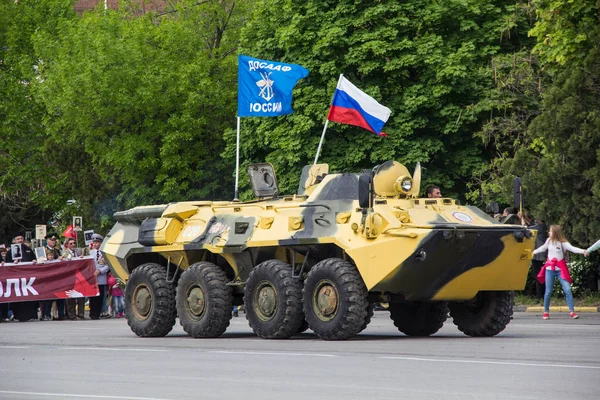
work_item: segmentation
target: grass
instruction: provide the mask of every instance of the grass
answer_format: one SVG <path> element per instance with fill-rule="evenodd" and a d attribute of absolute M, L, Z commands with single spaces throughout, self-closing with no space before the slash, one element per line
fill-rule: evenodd
<path fill-rule="evenodd" d="M 574 298 L 574 306 L 589 306 L 600 307 L 600 292 L 596 292 L 592 293 L 588 293 L 582 296 Z M 543 300 L 517 292 L 515 292 L 515 297 L 514 301 L 516 306 L 539 306 L 543 304 Z M 566 306 L 566 301 L 563 294 L 557 295 L 555 291 L 551 300 L 551 306 Z"/>

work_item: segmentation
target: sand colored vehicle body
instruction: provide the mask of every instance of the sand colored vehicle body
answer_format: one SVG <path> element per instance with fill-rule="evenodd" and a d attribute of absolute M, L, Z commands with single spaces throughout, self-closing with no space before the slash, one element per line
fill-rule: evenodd
<path fill-rule="evenodd" d="M 195 337 L 213 337 L 222 334 L 228 326 L 233 304 L 244 304 L 250 325 L 259 336 L 266 338 L 287 338 L 309 327 L 321 338 L 335 340 L 351 338 L 367 326 L 376 302 L 389 302 L 390 316 L 399 330 L 410 335 L 431 335 L 440 328 L 449 310 L 459 329 L 471 336 L 492 336 L 502 331 L 512 316 L 512 291 L 524 289 L 536 232 L 517 225 L 502 225 L 476 207 L 460 205 L 450 198 L 419 198 L 420 168 L 412 176 L 404 166 L 396 162 L 387 162 L 368 172 L 329 174 L 326 163 L 304 167 L 297 195 L 279 196 L 275 173 L 270 164 L 254 164 L 248 168 L 256 200 L 245 202 L 203 201 L 139 207 L 114 214 L 117 221 L 101 248 L 114 274 L 127 285 L 126 294 L 127 319 L 134 332 L 141 336 L 161 336 L 170 332 L 177 315 L 187 333 Z"/>

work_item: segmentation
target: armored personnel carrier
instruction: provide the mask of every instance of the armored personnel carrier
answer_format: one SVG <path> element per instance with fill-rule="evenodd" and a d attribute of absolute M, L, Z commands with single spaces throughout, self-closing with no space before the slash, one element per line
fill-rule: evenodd
<path fill-rule="evenodd" d="M 244 305 L 249 326 L 262 338 L 288 338 L 309 328 L 323 340 L 349 339 L 366 328 L 373 314 L 373 305 L 378 302 L 389 303 L 390 316 L 395 326 L 406 335 L 427 336 L 439 331 L 449 312 L 459 330 L 470 336 L 493 336 L 502 331 L 511 320 L 514 291 L 524 289 L 536 232 L 517 225 L 500 224 L 478 208 L 460 205 L 451 198 L 419 198 L 421 170 L 418 165 L 413 175 L 401 163 L 390 161 L 363 173 L 329 173 L 326 163 L 304 167 L 297 195 L 280 195 L 273 166 L 266 163 L 250 165 L 248 172 L 256 200 L 244 202 L 222 201 L 195 201 L 138 207 L 114 214 L 117 222 L 107 236 L 101 249 L 115 276 L 126 284 L 125 304 L 127 321 L 134 334 L 145 337 L 163 336 L 170 332 L 178 317 L 183 329 L 191 336 L 199 338 L 217 337 L 224 333 L 230 322 L 233 305 Z"/>

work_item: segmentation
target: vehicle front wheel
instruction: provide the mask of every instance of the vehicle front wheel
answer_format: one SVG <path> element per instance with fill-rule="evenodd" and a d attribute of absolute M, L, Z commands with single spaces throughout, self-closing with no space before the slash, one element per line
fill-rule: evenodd
<path fill-rule="evenodd" d="M 409 336 L 429 336 L 435 333 L 442 327 L 444 322 L 447 318 L 447 302 L 442 302 L 405 301 L 403 302 L 389 304 L 390 317 L 393 321 L 398 330 Z"/>
<path fill-rule="evenodd" d="M 449 302 L 450 315 L 458 329 L 467 335 L 476 337 L 489 336 L 494 336 L 503 331 L 510 321 L 513 311 L 514 292 L 510 291 L 481 291 L 473 299 L 468 301 L 454 302 Z"/>
<path fill-rule="evenodd" d="M 133 270 L 126 285 L 125 296 L 125 311 L 128 325 L 135 334 L 142 337 L 159 337 L 166 336 L 172 329 L 176 321 L 175 292 L 175 286 L 166 280 L 166 267 L 156 263 L 146 263 Z"/>

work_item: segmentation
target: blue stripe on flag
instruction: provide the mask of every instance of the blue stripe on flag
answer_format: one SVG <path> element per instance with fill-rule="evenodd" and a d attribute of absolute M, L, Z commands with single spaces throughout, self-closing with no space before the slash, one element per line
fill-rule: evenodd
<path fill-rule="evenodd" d="M 356 109 L 363 117 L 375 133 L 379 134 L 383 128 L 385 122 L 371 115 L 364 111 L 357 101 L 345 92 L 336 88 L 336 92 L 333 100 L 332 105 L 345 108 L 349 108 Z"/>

